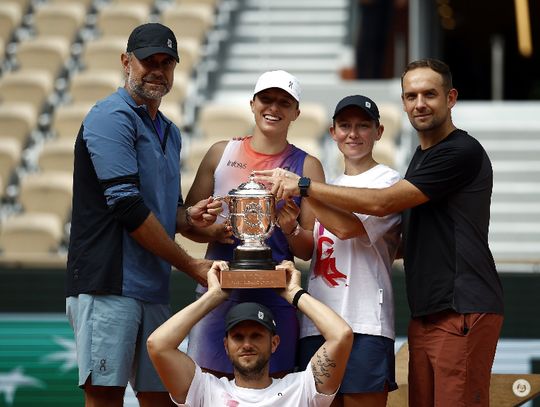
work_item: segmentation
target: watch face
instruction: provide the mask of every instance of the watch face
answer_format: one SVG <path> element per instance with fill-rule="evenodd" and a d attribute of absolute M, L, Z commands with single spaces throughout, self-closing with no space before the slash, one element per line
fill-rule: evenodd
<path fill-rule="evenodd" d="M 301 177 L 298 182 L 299 187 L 301 188 L 305 188 L 309 187 L 310 183 L 311 180 L 309 178 L 305 177 Z"/>
<path fill-rule="evenodd" d="M 304 197 L 307 197 L 308 195 L 307 191 L 310 185 L 311 181 L 311 179 L 306 177 L 301 177 L 298 182 L 298 184 L 300 191 L 300 195 Z"/>

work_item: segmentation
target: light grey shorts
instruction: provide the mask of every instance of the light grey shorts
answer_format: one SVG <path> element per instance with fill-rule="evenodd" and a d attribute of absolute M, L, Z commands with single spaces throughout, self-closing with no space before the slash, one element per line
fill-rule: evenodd
<path fill-rule="evenodd" d="M 75 335 L 79 373 L 79 386 L 83 387 L 90 376 L 93 385 L 126 387 L 128 380 L 135 392 L 147 392 L 166 391 L 149 358 L 146 347 L 146 341 L 149 335 L 171 315 L 169 305 L 147 303 L 133 298 L 111 295 L 94 295 L 82 294 L 77 297 L 67 297 L 66 302 L 66 312 Z"/>

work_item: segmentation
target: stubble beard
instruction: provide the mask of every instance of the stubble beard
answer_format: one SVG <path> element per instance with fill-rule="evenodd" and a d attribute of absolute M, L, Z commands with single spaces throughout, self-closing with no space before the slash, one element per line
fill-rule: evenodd
<path fill-rule="evenodd" d="M 414 129 L 418 132 L 430 132 L 439 128 L 443 125 L 444 121 L 436 118 L 432 118 L 429 122 L 420 122 L 415 120 L 411 121 L 411 123 Z"/>
<path fill-rule="evenodd" d="M 128 81 L 128 85 L 132 92 L 140 98 L 147 100 L 160 100 L 164 96 L 170 91 L 170 86 L 166 83 L 159 89 L 149 89 L 145 88 L 143 80 L 137 80 L 130 74 Z"/>
<path fill-rule="evenodd" d="M 233 366 L 236 372 L 246 380 L 251 381 L 261 379 L 265 374 L 265 370 L 268 364 L 268 359 L 262 358 L 264 357 L 259 357 L 254 365 L 250 366 L 245 366 L 241 364 L 238 360 L 232 360 Z"/>

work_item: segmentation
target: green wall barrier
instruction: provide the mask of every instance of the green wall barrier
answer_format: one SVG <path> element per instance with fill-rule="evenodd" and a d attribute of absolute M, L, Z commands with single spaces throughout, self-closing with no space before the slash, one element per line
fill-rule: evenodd
<path fill-rule="evenodd" d="M 34 313 L 38 312 L 55 313 L 65 313 L 64 279 L 66 270 L 48 269 L 0 269 L 0 312 Z M 540 338 L 540 318 L 539 314 L 540 302 L 538 298 L 540 291 L 540 273 L 506 273 L 500 269 L 500 275 L 505 295 L 505 319 L 502 332 L 502 337 L 513 338 Z M 393 273 L 393 286 L 395 294 L 396 324 L 396 335 L 401 336 L 406 336 L 409 313 L 405 290 L 405 280 L 404 273 L 397 267 Z M 194 300 L 195 282 L 183 273 L 177 271 L 172 273 L 171 284 L 171 309 L 175 311 L 185 306 Z M 303 271 L 304 280 L 306 275 L 306 270 Z"/>
<path fill-rule="evenodd" d="M 0 407 L 80 407 L 84 406 L 84 398 L 82 390 L 77 388 L 78 375 L 76 365 L 73 335 L 71 328 L 65 317 L 40 315 L 34 317 L 17 315 L 10 316 L 0 315 Z"/>

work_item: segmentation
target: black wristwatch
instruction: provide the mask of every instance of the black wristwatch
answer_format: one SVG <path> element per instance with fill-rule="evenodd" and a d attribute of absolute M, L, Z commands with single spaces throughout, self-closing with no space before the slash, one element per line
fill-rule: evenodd
<path fill-rule="evenodd" d="M 309 189 L 311 183 L 311 179 L 307 177 L 300 177 L 298 181 L 298 186 L 300 191 L 300 195 L 303 197 L 308 197 L 308 187 Z"/>

